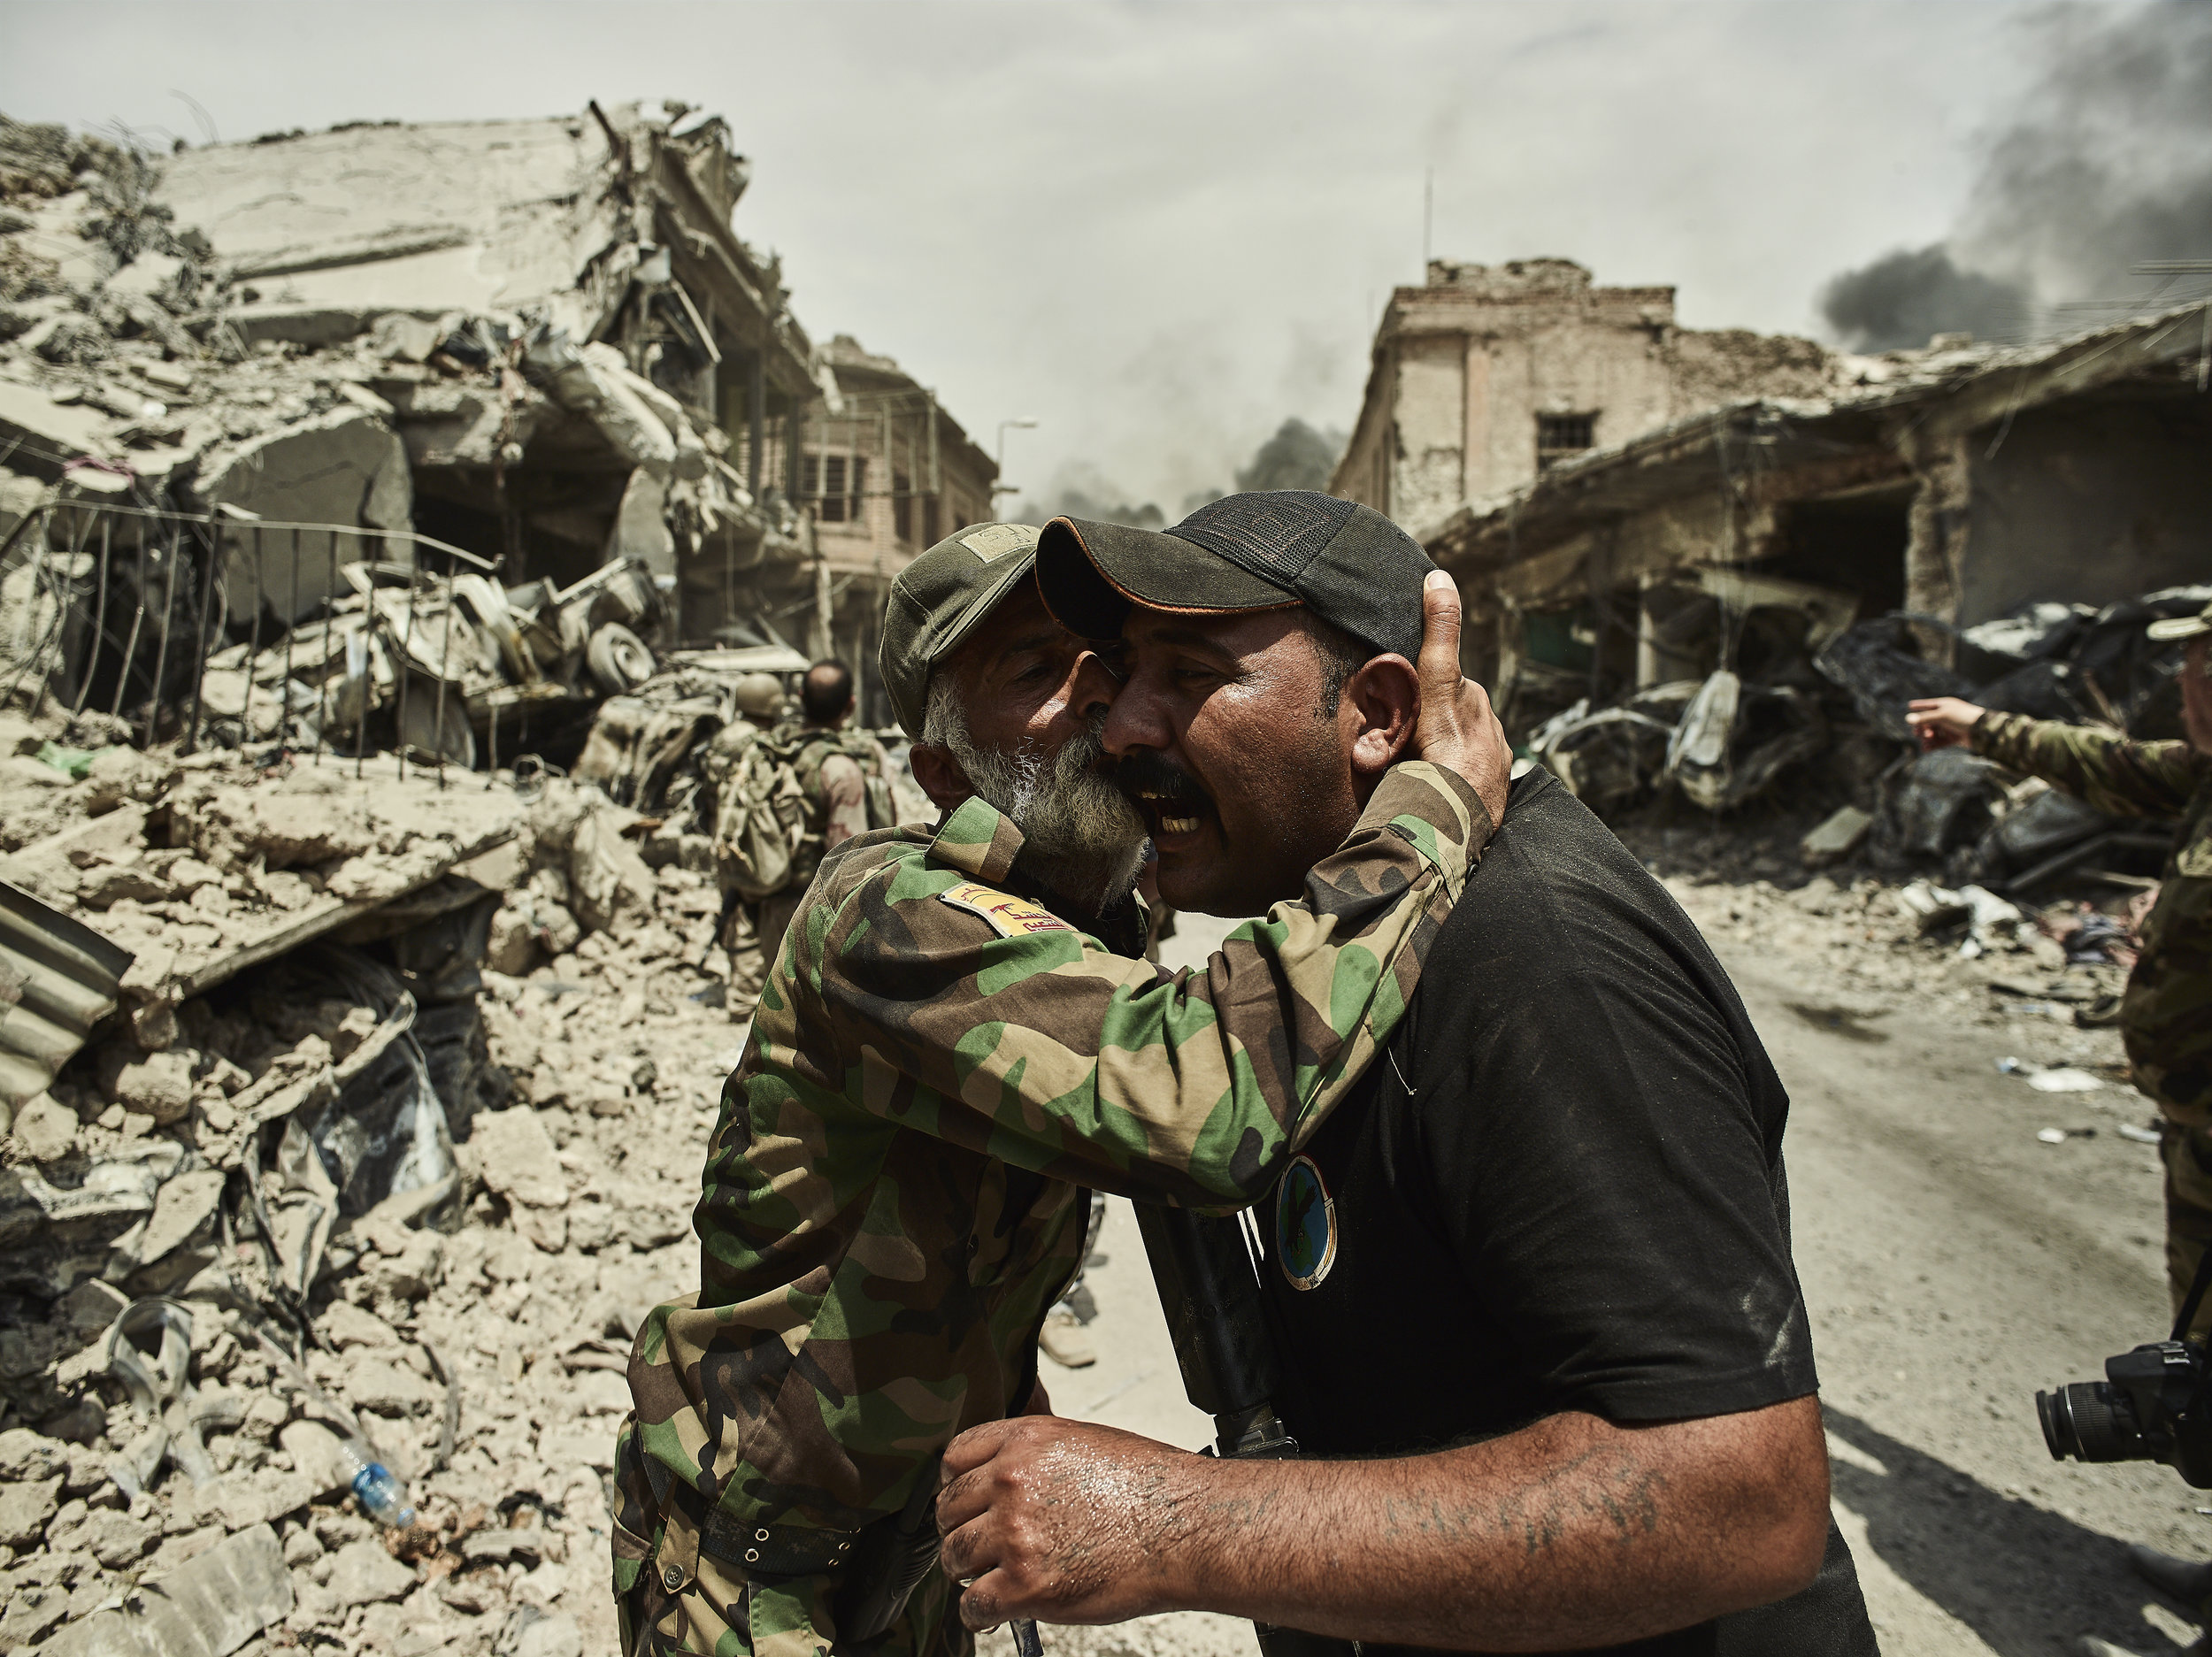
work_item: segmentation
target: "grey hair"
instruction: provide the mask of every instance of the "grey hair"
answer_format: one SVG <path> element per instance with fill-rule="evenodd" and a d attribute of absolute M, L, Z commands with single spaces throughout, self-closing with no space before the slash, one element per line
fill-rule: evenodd
<path fill-rule="evenodd" d="M 976 793 L 1015 824 L 1027 838 L 1019 859 L 1050 888 L 1102 908 L 1124 897 L 1135 883 L 1145 840 L 1144 822 L 1125 795 L 1091 770 L 1104 716 L 1050 757 L 1028 750 L 1010 754 L 980 748 L 973 740 L 963 696 L 950 675 L 933 675 L 928 687 L 921 740 L 945 748 L 956 760 Z"/>
<path fill-rule="evenodd" d="M 967 713 L 956 680 L 950 673 L 934 672 L 927 684 L 925 715 L 920 740 L 948 748 L 967 745 L 970 740 Z"/>

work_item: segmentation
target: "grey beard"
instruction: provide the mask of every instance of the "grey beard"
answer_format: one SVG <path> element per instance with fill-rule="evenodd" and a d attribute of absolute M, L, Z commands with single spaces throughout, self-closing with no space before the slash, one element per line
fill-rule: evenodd
<path fill-rule="evenodd" d="M 977 748 L 964 727 L 945 733 L 946 743 L 979 796 L 1010 820 L 1025 837 L 1017 863 L 1049 890 L 1101 911 L 1128 894 L 1135 886 L 1148 831 L 1142 817 L 1125 795 L 1093 769 L 1103 751 L 1100 737 L 1102 717 L 1090 729 L 1068 741 L 1050 761 L 1026 748 L 1010 754 Z"/>

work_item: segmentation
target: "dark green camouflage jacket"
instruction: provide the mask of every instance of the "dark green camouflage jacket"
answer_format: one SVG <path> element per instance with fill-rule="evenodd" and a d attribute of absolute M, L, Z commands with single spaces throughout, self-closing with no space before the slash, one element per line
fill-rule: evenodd
<path fill-rule="evenodd" d="M 2137 742 L 2108 731 L 1992 711 L 1973 727 L 1972 747 L 2001 764 L 2042 778 L 2108 815 L 2179 817 L 2182 827 L 2163 871 L 2159 897 L 2141 927 L 2141 949 L 2123 997 L 2120 1025 L 2137 1083 L 2172 1120 L 2190 1127 L 2212 1126 L 2212 759 L 2181 741 Z"/>
<path fill-rule="evenodd" d="M 826 857 L 791 927 L 709 1146 L 696 1221 L 703 1283 L 695 1297 L 657 1308 L 641 1330 L 628 1369 L 635 1408 L 618 1449 L 615 1584 L 695 1576 L 702 1527 L 718 1539 L 763 1525 L 848 1530 L 897 1512 L 953 1436 L 1022 1408 L 1033 1375 L 1038 1326 L 1077 1266 L 1088 1188 L 1228 1212 L 1253 1201 L 1392 1034 L 1431 944 L 1495 825 L 1458 777 L 1415 761 L 1387 773 L 1347 842 L 1309 875 L 1303 901 L 1239 926 L 1202 970 L 1170 971 L 1108 947 L 1023 888 L 1012 871 L 1020 833 L 985 802 L 971 798 L 934 830 L 912 825 L 857 837 Z M 834 1639 L 819 1582 L 753 1583 L 749 1613 L 757 1651 L 808 1653 Z"/>

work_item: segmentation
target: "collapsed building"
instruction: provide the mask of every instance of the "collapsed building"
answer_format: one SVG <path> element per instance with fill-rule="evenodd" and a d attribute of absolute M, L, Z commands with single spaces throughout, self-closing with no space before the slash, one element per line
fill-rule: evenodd
<path fill-rule="evenodd" d="M 834 655 L 860 669 L 863 717 L 880 725 L 895 717 L 873 671 L 889 583 L 913 556 L 966 525 L 994 519 L 997 465 L 928 388 L 888 357 L 870 352 L 850 335 L 839 334 L 818 352 L 826 398 L 805 426 L 796 450 L 778 450 L 764 479 L 769 490 L 810 504 L 816 592 L 810 612 L 813 655 Z M 799 470 L 795 479 L 789 471 L 795 455 Z"/>
<path fill-rule="evenodd" d="M 1950 662 L 1955 630 L 1996 620 L 2035 601 L 2102 605 L 2202 578 L 2212 564 L 2212 410 L 2201 387 L 2207 306 L 2201 303 L 2055 344 L 2000 349 L 1959 341 L 1855 364 L 1854 383 L 1822 398 L 1763 396 L 1733 400 L 1561 461 L 1514 488 L 1417 527 L 1425 546 L 1467 585 L 1491 676 L 1532 714 L 1555 711 L 1565 692 L 1601 699 L 1711 666 L 1675 617 L 1691 591 L 1737 590 L 1736 611 L 1755 613 L 1762 591 L 1813 613 L 1816 630 L 1907 610 L 1928 634 L 1930 659 Z"/>
<path fill-rule="evenodd" d="M 1694 411 L 1751 395 L 1821 396 L 1835 387 L 1834 357 L 1812 340 L 1679 327 L 1672 287 L 1598 288 L 1587 269 L 1568 259 L 1536 258 L 1492 267 L 1432 259 L 1424 287 L 1396 288 L 1378 327 L 1362 408 L 1332 479 L 1332 493 L 1363 502 L 1417 531 L 1440 521 L 1460 506 L 1522 487 L 1558 461 L 1631 438 Z"/>
<path fill-rule="evenodd" d="M 2123 875 L 2155 862 L 2156 831 L 2130 833 L 2051 799 L 1994 844 L 1998 822 L 2040 796 L 1959 754 L 1915 760 L 1904 712 L 1911 696 L 1955 694 L 2032 716 L 2103 723 L 2149 738 L 2178 735 L 2177 650 L 2152 648 L 2142 625 L 2202 605 L 2212 558 L 2212 403 L 2206 396 L 2209 311 L 2202 301 L 2064 340 L 2003 349 L 1939 335 L 1925 349 L 1854 357 L 1806 341 L 1675 329 L 1671 288 L 1595 288 L 1578 265 L 1543 259 L 1489 270 L 1434 263 L 1426 287 L 1398 290 L 1385 317 L 1358 426 L 1333 480 L 1335 491 L 1392 512 L 1461 583 L 1468 610 L 1463 653 L 1528 761 L 1547 764 L 1599 809 L 1617 813 L 1665 794 L 1718 811 L 1785 790 L 1839 819 L 1807 855 L 1948 859 L 1953 875 L 2032 885 L 2101 848 Z"/>
<path fill-rule="evenodd" d="M 611 1642 L 607 1480 L 630 1340 L 696 1266 L 687 1224 L 699 1154 L 762 963 L 713 880 L 700 756 L 745 679 L 841 653 L 864 672 L 864 715 L 884 715 L 872 649 L 887 585 L 922 546 L 990 511 L 996 469 L 924 385 L 843 337 L 819 349 L 794 318 L 778 265 L 730 227 L 747 176 L 722 122 L 596 106 L 566 119 L 349 128 L 153 156 L 0 117 L 0 1650 L 572 1653 Z"/>
<path fill-rule="evenodd" d="M 355 590 L 427 574 L 495 573 L 524 625 L 609 566 L 626 564 L 648 584 L 639 601 L 588 618 L 593 630 L 617 624 L 648 644 L 846 655 L 865 671 L 883 591 L 927 527 L 990 517 L 995 469 L 924 387 L 855 346 L 820 352 L 793 314 L 780 262 L 732 228 L 749 174 L 721 119 L 595 104 L 574 117 L 490 122 L 363 125 L 150 156 L 49 127 L 0 127 L 0 580 L 12 580 L 11 690 L 35 676 L 70 707 L 136 708 L 141 740 L 206 653 L 277 638 Z M 553 726 L 526 653 L 511 648 L 504 676 L 520 694 L 470 705 L 477 748 L 512 755 Z M 865 501 L 898 518 L 856 557 L 849 530 Z M 564 695 L 626 687 L 633 673 L 579 674 L 557 671 Z M 472 618 L 496 635 L 508 626 L 491 595 Z M 858 381 L 849 402 L 836 381 L 841 351 Z"/>

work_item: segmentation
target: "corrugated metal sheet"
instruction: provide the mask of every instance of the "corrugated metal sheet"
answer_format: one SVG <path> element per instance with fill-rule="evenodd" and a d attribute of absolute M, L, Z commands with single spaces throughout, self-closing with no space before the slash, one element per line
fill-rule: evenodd
<path fill-rule="evenodd" d="M 87 926 L 12 885 L 0 880 L 0 1099 L 12 1108 L 44 1091 L 62 1065 L 83 1046 L 94 1024 L 117 1007 L 120 979 L 135 957 Z"/>

